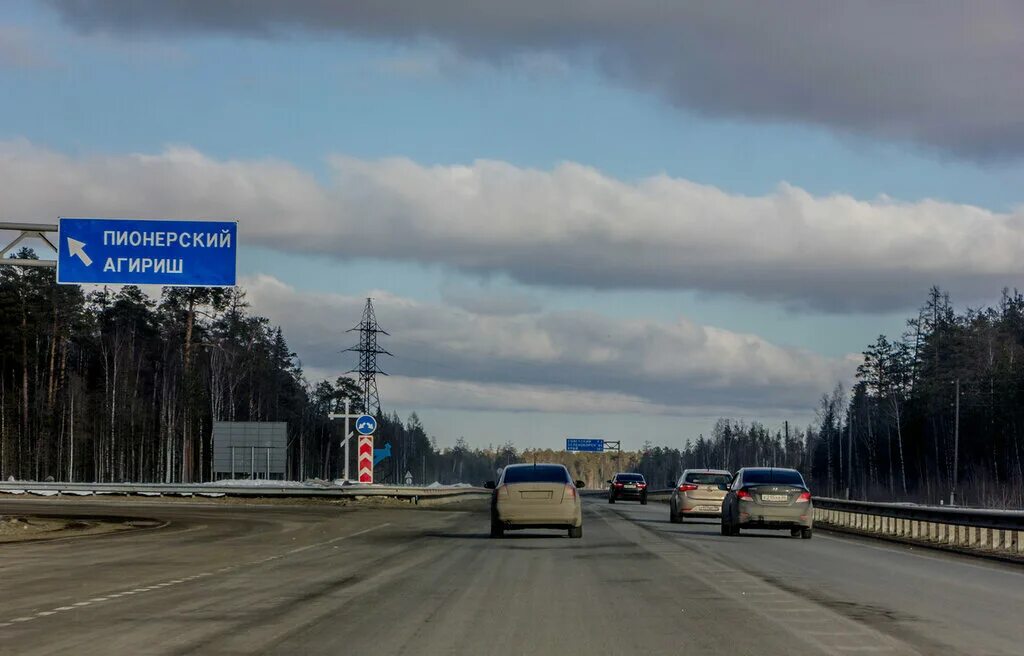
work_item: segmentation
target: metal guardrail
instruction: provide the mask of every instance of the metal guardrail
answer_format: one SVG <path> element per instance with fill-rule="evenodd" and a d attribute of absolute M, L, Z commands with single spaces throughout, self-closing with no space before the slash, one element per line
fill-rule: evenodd
<path fill-rule="evenodd" d="M 853 501 L 814 496 L 813 503 L 817 509 L 851 512 L 899 519 L 994 529 L 1024 530 L 1024 511 L 1015 511 L 935 506 L 925 506 L 909 504 Z"/>
<path fill-rule="evenodd" d="M 837 530 L 868 534 L 924 544 L 1004 555 L 1024 556 L 1024 512 L 950 507 L 920 506 L 909 504 L 864 502 L 814 497 L 814 522 Z"/>
<path fill-rule="evenodd" d="M 150 496 L 158 495 L 177 496 L 217 496 L 297 498 L 345 498 L 368 497 L 415 498 L 439 498 L 490 494 L 489 490 L 476 487 L 449 487 L 443 488 L 366 485 L 356 485 L 337 487 L 249 486 L 198 484 L 86 483 L 0 482 L 0 494 L 23 492 L 40 495 L 60 495 L 77 496 L 97 494 L 133 495 Z"/>

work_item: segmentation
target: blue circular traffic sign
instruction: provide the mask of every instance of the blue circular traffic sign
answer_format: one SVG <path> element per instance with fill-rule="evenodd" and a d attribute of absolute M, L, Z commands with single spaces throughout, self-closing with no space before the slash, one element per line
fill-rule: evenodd
<path fill-rule="evenodd" d="M 369 415 L 361 415 L 356 420 L 355 425 L 358 432 L 363 435 L 369 435 L 375 432 L 377 425 L 375 418 Z"/>

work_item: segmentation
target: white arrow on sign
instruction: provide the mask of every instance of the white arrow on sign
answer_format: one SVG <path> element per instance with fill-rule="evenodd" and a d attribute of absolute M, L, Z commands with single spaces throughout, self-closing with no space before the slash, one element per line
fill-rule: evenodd
<path fill-rule="evenodd" d="M 69 250 L 71 257 L 78 256 L 85 266 L 91 266 L 93 260 L 85 253 L 84 249 L 85 243 L 69 237 L 67 239 Z"/>

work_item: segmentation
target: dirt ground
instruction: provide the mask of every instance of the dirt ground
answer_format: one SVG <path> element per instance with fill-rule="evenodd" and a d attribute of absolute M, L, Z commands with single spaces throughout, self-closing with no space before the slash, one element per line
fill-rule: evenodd
<path fill-rule="evenodd" d="M 143 528 L 144 526 L 134 521 L 117 521 L 88 518 L 62 518 L 58 517 L 25 515 L 0 515 L 0 543 L 18 542 L 32 540 L 50 539 L 90 535 Z"/>

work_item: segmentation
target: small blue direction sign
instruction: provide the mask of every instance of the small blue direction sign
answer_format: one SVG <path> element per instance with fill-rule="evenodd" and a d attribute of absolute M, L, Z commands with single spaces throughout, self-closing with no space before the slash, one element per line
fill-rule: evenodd
<path fill-rule="evenodd" d="M 370 435 L 375 432 L 377 425 L 375 418 L 369 415 L 361 415 L 356 420 L 355 425 L 358 432 L 363 435 Z"/>
<path fill-rule="evenodd" d="M 589 452 L 604 452 L 604 439 L 580 438 L 566 438 L 566 451 Z"/>
<path fill-rule="evenodd" d="M 95 283 L 104 284 L 149 284 L 169 286 L 234 286 L 236 281 L 237 224 L 233 221 L 196 221 L 72 218 L 60 218 L 57 266 L 57 282 L 63 284 Z"/>

